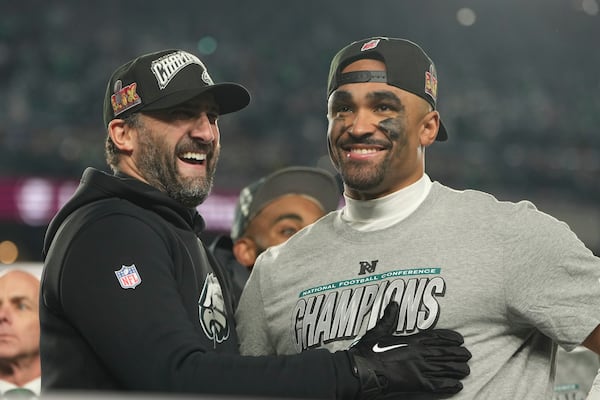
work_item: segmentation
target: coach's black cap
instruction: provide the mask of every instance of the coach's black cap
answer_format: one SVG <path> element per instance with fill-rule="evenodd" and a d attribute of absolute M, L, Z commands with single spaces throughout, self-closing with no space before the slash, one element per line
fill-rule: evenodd
<path fill-rule="evenodd" d="M 290 194 L 297 194 L 307 196 L 312 199 L 327 213 L 338 208 L 341 196 L 335 177 L 327 171 L 319 168 L 298 166 L 284 168 L 258 180 L 245 187 L 240 193 L 234 212 L 234 218 L 230 235 L 234 241 L 241 237 L 246 230 L 250 221 L 268 204 L 279 197 Z"/>
<path fill-rule="evenodd" d="M 104 122 L 106 126 L 113 118 L 123 118 L 135 112 L 165 109 L 187 101 L 200 94 L 207 92 L 214 94 L 221 115 L 237 111 L 247 106 L 250 100 L 250 94 L 244 87 L 236 83 L 214 83 L 202 61 L 194 55 L 183 50 L 169 49 L 139 56 L 116 69 L 113 73 L 108 83 L 104 100 Z"/>
<path fill-rule="evenodd" d="M 408 40 L 402 39 L 382 37 L 373 37 L 351 43 L 342 49 L 336 54 L 331 63 L 328 84 L 328 96 L 341 85 L 348 83 L 373 82 L 383 82 L 410 92 L 428 101 L 436 110 L 438 81 L 435 66 L 433 62 L 420 46 Z M 346 66 L 360 59 L 374 59 L 382 61 L 386 66 L 386 71 L 360 71 L 345 73 L 341 72 Z M 447 131 L 440 119 L 440 126 L 436 140 L 441 141 L 447 140 Z"/>

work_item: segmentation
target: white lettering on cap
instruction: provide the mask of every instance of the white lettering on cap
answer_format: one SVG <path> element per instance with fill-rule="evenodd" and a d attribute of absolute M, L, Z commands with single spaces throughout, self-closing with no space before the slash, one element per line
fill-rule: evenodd
<path fill-rule="evenodd" d="M 185 67 L 191 64 L 196 64 L 201 66 L 203 70 L 202 79 L 208 85 L 212 85 L 214 84 L 208 73 L 206 68 L 199 58 L 185 51 L 176 51 L 176 52 L 165 55 L 151 63 L 151 69 L 156 79 L 161 90 L 165 88 L 175 75 Z"/>

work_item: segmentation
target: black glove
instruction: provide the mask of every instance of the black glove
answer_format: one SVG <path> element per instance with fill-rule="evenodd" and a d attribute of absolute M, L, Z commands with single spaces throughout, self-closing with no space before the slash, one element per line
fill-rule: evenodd
<path fill-rule="evenodd" d="M 399 306 L 397 302 L 391 302 L 386 308 L 383 316 L 372 329 L 371 329 L 348 349 L 355 376 L 359 378 L 361 387 L 359 399 L 370 399 L 390 393 L 409 393 L 422 392 L 442 394 L 454 394 L 460 391 L 463 386 L 460 380 L 471 373 L 467 363 L 472 354 L 462 345 L 464 341 L 462 335 L 454 331 L 442 329 L 421 332 L 410 336 L 393 336 L 399 318 Z"/>

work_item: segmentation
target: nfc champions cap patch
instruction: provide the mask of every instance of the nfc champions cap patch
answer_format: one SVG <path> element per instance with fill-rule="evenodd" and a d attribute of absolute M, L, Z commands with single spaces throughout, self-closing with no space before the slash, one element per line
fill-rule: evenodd
<path fill-rule="evenodd" d="M 120 285 L 123 289 L 127 289 L 131 288 L 133 289 L 141 283 L 141 278 L 134 264 L 127 266 L 123 265 L 120 270 L 114 271 Z"/>
<path fill-rule="evenodd" d="M 214 85 L 214 83 L 209 75 L 205 66 L 199 58 L 185 51 L 177 51 L 163 56 L 153 61 L 150 68 L 157 80 L 158 85 L 161 90 L 165 88 L 175 75 L 188 65 L 192 64 L 196 64 L 201 66 L 203 70 L 202 79 L 207 85 Z"/>

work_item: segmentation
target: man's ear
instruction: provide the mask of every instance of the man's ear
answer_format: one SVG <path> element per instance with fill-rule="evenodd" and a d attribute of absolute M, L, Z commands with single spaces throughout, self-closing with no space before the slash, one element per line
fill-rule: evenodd
<path fill-rule="evenodd" d="M 420 139 L 420 144 L 424 147 L 431 145 L 436 139 L 439 130 L 440 124 L 440 116 L 438 111 L 434 110 L 429 112 L 423 117 L 422 124 L 422 128 L 419 139 Z"/>
<path fill-rule="evenodd" d="M 253 240 L 248 237 L 242 237 L 235 241 L 233 245 L 233 253 L 237 261 L 242 265 L 248 268 L 252 268 L 255 262 L 257 257 L 256 246 Z"/>
<path fill-rule="evenodd" d="M 128 125 L 127 125 L 123 119 L 114 119 L 109 122 L 108 129 L 108 134 L 115 145 L 118 149 L 124 152 L 131 152 L 134 146 L 133 145 L 132 128 Z"/>

